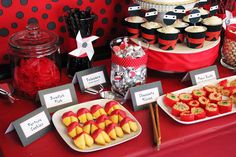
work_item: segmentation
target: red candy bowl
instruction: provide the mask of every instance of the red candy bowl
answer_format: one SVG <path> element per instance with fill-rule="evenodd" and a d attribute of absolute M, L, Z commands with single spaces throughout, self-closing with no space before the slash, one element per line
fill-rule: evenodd
<path fill-rule="evenodd" d="M 29 24 L 26 28 L 26 30 L 21 31 L 14 34 L 10 37 L 9 41 L 9 45 L 10 49 L 9 53 L 11 60 L 13 79 L 13 85 L 17 93 L 31 99 L 35 98 L 35 96 L 39 90 L 57 86 L 60 80 L 60 71 L 57 65 L 56 56 L 59 48 L 58 43 L 58 36 L 50 31 L 40 30 L 38 24 Z"/>

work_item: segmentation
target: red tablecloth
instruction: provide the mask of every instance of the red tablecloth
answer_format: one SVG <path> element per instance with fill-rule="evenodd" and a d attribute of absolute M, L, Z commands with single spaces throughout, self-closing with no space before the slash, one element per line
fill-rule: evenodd
<path fill-rule="evenodd" d="M 95 156 L 99 157 L 114 156 L 155 156 L 162 157 L 164 156 L 169 157 L 173 156 L 190 157 L 196 157 L 200 155 L 208 157 L 235 156 L 234 152 L 234 148 L 236 144 L 236 114 L 205 122 L 192 125 L 182 125 L 174 121 L 160 109 L 160 119 L 162 138 L 161 150 L 158 152 L 153 146 L 152 132 L 150 116 L 148 110 L 133 112 L 131 102 L 128 102 L 125 106 L 137 119 L 142 126 L 143 130 L 140 136 L 132 140 L 117 146 L 99 151 L 90 153 L 80 153 L 73 150 L 65 143 L 55 129 L 54 129 L 44 136 L 26 147 L 22 146 L 16 132 L 12 132 L 6 135 L 4 133 L 10 122 L 34 110 L 39 106 L 27 100 L 20 100 L 13 104 L 11 104 L 7 101 L 0 98 L 0 156 L 9 157 L 17 156 L 20 157 L 27 157 L 31 156 L 35 157 L 46 156 L 66 157 L 81 156 Z M 187 87 L 187 85 L 180 83 L 181 78 L 184 74 L 164 74 L 152 71 L 148 71 L 148 82 L 158 81 L 159 80 L 162 82 L 164 93 Z M 83 102 L 99 98 L 98 96 L 94 96 L 77 92 L 79 102 Z M 232 71 L 226 69 L 219 65 L 219 72 L 221 77 L 224 77 L 233 75 Z M 104 61 L 98 62 L 95 64 L 105 64 L 110 70 L 110 61 Z M 65 83 L 71 81 L 65 76 L 63 76 L 63 82 Z"/>

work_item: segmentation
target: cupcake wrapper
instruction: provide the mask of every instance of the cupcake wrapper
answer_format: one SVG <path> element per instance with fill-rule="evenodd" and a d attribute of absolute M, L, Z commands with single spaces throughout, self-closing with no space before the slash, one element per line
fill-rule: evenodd
<path fill-rule="evenodd" d="M 219 38 L 222 27 L 222 23 L 221 25 L 210 26 L 206 25 L 203 24 L 203 27 L 204 25 L 207 29 L 206 36 L 206 40 L 209 41 L 215 41 L 219 39 L 217 38 Z"/>
<path fill-rule="evenodd" d="M 133 28 L 129 27 L 125 28 L 127 29 L 127 32 L 128 36 L 135 38 L 138 38 L 140 34 L 140 30 L 138 29 Z"/>
<path fill-rule="evenodd" d="M 157 33 L 156 29 L 147 29 L 143 27 L 141 27 L 141 32 L 142 30 L 141 35 L 142 37 L 147 40 L 149 44 L 153 44 L 156 43 L 157 40 L 156 39 Z"/>
<path fill-rule="evenodd" d="M 184 42 L 184 36 L 185 38 L 184 33 L 180 33 L 179 35 L 178 33 L 178 38 L 177 42 L 180 43 Z"/>
<path fill-rule="evenodd" d="M 184 42 L 185 32 L 185 28 L 187 27 L 182 27 L 180 28 L 176 27 L 180 32 L 178 35 L 178 41 L 176 42 L 180 43 Z"/>
<path fill-rule="evenodd" d="M 214 41 L 218 40 L 220 35 L 221 31 L 217 31 L 219 32 L 206 32 L 206 40 L 209 41 Z"/>
<path fill-rule="evenodd" d="M 197 48 L 195 49 L 199 48 L 202 48 L 205 40 L 205 38 L 192 38 L 188 36 L 186 37 L 187 41 L 187 46 L 191 48 Z"/>
<path fill-rule="evenodd" d="M 140 28 L 142 23 L 133 23 L 126 21 L 126 29 L 129 37 L 130 36 L 134 38 L 138 38 L 140 35 Z"/>
<path fill-rule="evenodd" d="M 173 40 L 170 40 L 158 38 L 159 48 L 163 50 L 173 50 L 175 47 L 177 43 L 177 38 Z"/>

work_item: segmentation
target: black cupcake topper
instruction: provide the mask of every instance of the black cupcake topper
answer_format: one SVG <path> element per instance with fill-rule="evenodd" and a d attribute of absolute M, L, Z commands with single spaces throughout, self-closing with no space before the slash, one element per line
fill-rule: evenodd
<path fill-rule="evenodd" d="M 145 18 L 149 21 L 154 21 L 157 17 L 158 13 L 156 9 L 152 8 L 148 10 L 145 14 Z"/>
<path fill-rule="evenodd" d="M 128 8 L 128 12 L 130 16 L 137 16 L 141 14 L 141 6 L 138 4 L 133 4 L 129 7 Z"/>
<path fill-rule="evenodd" d="M 210 8 L 210 14 L 211 16 L 215 15 L 218 9 L 218 5 L 217 4 L 213 4 Z"/>
<path fill-rule="evenodd" d="M 203 5 L 207 4 L 208 0 L 199 0 L 198 4 L 199 4 L 200 7 L 205 6 Z"/>
<path fill-rule="evenodd" d="M 183 6 L 178 6 L 174 8 L 174 13 L 176 14 L 177 18 L 177 19 L 181 19 L 185 16 L 186 12 L 185 7 Z"/>
<path fill-rule="evenodd" d="M 200 20 L 201 16 L 201 14 L 199 10 L 198 9 L 193 9 L 190 13 L 189 15 L 189 19 L 190 23 L 195 24 Z"/>
<path fill-rule="evenodd" d="M 167 25 L 172 25 L 176 20 L 176 14 L 174 12 L 170 11 L 171 12 L 168 12 L 164 15 L 163 20 L 163 22 Z"/>

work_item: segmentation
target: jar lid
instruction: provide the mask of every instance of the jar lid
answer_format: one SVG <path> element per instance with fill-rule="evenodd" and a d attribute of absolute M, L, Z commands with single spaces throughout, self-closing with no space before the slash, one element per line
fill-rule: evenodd
<path fill-rule="evenodd" d="M 39 55 L 46 54 L 50 54 L 54 52 L 58 49 L 58 36 L 54 33 L 49 31 L 43 30 L 42 31 L 37 23 L 33 23 L 26 26 L 26 30 L 21 31 L 14 34 L 10 37 L 9 42 L 10 47 L 16 52 L 26 55 L 31 55 L 35 54 Z"/>

